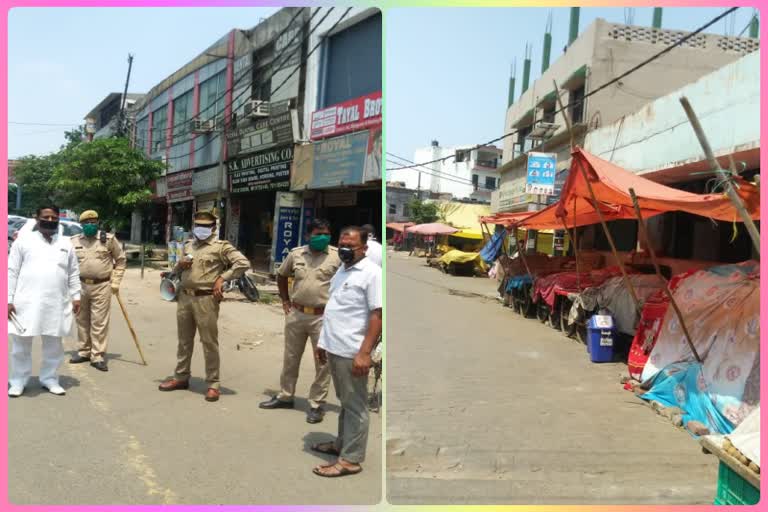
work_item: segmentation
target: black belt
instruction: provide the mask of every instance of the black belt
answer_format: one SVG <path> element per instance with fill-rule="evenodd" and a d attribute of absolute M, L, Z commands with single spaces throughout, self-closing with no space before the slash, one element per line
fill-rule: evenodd
<path fill-rule="evenodd" d="M 81 277 L 80 278 L 81 282 L 91 285 L 99 284 L 107 282 L 111 280 L 111 278 L 97 279 L 89 279 Z"/>
<path fill-rule="evenodd" d="M 213 290 L 196 290 L 182 289 L 183 293 L 193 296 L 204 296 L 213 295 Z"/>

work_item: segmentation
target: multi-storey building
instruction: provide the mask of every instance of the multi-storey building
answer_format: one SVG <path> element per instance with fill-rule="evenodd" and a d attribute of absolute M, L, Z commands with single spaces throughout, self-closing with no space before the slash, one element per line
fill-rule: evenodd
<path fill-rule="evenodd" d="M 559 110 L 554 84 L 558 87 L 560 98 L 572 123 L 573 143 L 582 146 L 587 133 L 613 123 L 653 100 L 671 92 L 757 49 L 760 43 L 754 38 L 727 37 L 713 34 L 700 33 L 616 83 L 590 96 L 591 92 L 684 37 L 688 33 L 677 30 L 619 24 L 597 19 L 567 46 L 565 53 L 550 66 L 544 65 L 542 75 L 528 87 L 529 59 L 524 72 L 521 95 L 515 100 L 512 80 L 504 130 L 515 133 L 505 139 L 499 190 L 492 195 L 493 212 L 508 212 L 537 210 L 554 201 L 557 197 L 526 193 L 527 152 L 532 151 L 557 154 L 557 183 L 562 184 L 570 164 L 570 135 L 567 131 L 565 118 Z"/>

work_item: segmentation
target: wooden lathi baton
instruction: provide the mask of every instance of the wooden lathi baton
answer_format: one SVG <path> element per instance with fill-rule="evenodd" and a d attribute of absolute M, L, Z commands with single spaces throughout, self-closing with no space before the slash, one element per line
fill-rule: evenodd
<path fill-rule="evenodd" d="M 145 359 L 137 337 L 131 322 L 128 316 L 127 311 L 121 298 L 118 291 L 115 295 L 117 299 L 129 329 L 138 351 L 142 361 L 143 365 L 148 365 Z"/>

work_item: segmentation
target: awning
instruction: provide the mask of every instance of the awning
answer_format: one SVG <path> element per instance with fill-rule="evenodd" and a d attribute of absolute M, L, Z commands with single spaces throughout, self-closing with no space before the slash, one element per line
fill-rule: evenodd
<path fill-rule="evenodd" d="M 477 230 L 467 229 L 469 230 L 462 230 L 452 234 L 450 236 L 462 238 L 466 239 L 479 240 L 483 240 L 483 235 L 481 231 Z"/>
<path fill-rule="evenodd" d="M 671 188 L 644 178 L 577 148 L 572 154 L 571 169 L 563 186 L 560 201 L 520 221 L 518 226 L 534 229 L 561 229 L 565 218 L 568 227 L 589 225 L 599 223 L 600 219 L 594 208 L 588 186 L 581 169 L 585 170 L 601 211 L 606 221 L 625 219 L 637 219 L 628 189 L 633 188 L 644 219 L 669 211 L 681 211 L 726 222 L 740 222 L 741 218 L 726 194 L 695 194 Z M 759 188 L 740 178 L 735 178 L 739 186 L 738 192 L 752 218 L 759 221 Z"/>
<path fill-rule="evenodd" d="M 420 224 L 409 227 L 406 228 L 406 232 L 415 234 L 426 235 L 445 235 L 455 233 L 460 230 L 453 227 L 439 223 L 429 223 L 425 224 Z"/>

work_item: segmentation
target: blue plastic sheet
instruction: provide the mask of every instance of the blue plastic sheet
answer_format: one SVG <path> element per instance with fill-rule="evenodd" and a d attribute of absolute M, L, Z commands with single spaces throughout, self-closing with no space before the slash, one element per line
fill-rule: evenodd
<path fill-rule="evenodd" d="M 481 258 L 488 264 L 493 263 L 498 257 L 500 253 L 506 231 L 505 229 L 499 229 L 492 237 L 481 250 L 480 253 Z"/>
<path fill-rule="evenodd" d="M 651 389 L 640 397 L 648 401 L 657 401 L 667 407 L 679 407 L 683 412 L 683 426 L 693 419 L 707 426 L 712 434 L 729 434 L 735 427 L 717 408 L 709 395 L 701 364 L 694 362 L 684 362 L 669 365 L 662 369 L 651 381 Z"/>
<path fill-rule="evenodd" d="M 533 278 L 527 274 L 510 277 L 507 282 L 506 289 L 505 288 L 506 293 L 512 293 L 513 290 L 521 288 L 527 285 L 531 285 L 533 282 Z"/>

